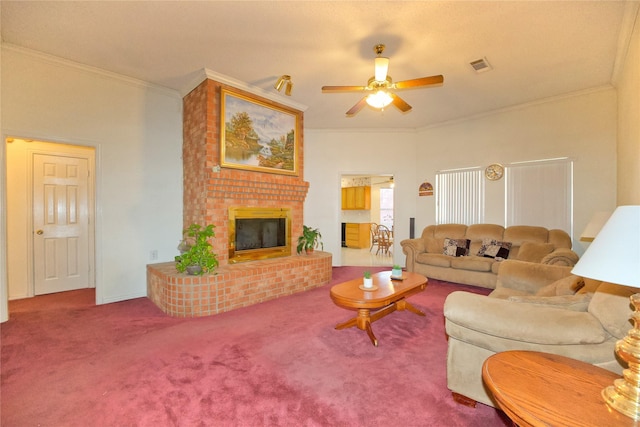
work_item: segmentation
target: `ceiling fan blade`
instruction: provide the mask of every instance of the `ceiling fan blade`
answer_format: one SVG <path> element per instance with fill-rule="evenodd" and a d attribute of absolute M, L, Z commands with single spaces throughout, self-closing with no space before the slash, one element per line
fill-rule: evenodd
<path fill-rule="evenodd" d="M 364 97 L 357 103 L 348 111 L 346 113 L 347 116 L 352 116 L 359 112 L 366 104 L 366 97 Z"/>
<path fill-rule="evenodd" d="M 443 83 L 444 79 L 442 75 L 437 75 L 433 76 L 407 80 L 395 83 L 394 86 L 397 89 L 414 88 L 412 87 L 429 86 L 438 85 Z"/>
<path fill-rule="evenodd" d="M 394 93 L 390 93 L 390 94 L 393 99 L 392 104 L 402 111 L 403 113 L 409 111 L 413 108 L 401 98 L 395 94 Z"/>
<path fill-rule="evenodd" d="M 323 86 L 322 88 L 322 92 L 325 93 L 339 92 L 358 91 L 363 91 L 367 89 L 367 87 L 363 86 Z"/>

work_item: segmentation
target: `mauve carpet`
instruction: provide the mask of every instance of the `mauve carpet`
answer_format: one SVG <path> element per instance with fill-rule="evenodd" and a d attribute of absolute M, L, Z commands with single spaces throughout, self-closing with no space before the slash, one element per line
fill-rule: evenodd
<path fill-rule="evenodd" d="M 180 319 L 168 317 L 146 298 L 95 306 L 93 290 L 75 291 L 10 302 L 10 320 L 1 325 L 1 426 L 25 426 L 506 426 L 511 424 L 501 412 L 480 403 L 475 409 L 455 404 L 446 385 L 446 339 L 442 309 L 445 296 L 457 289 L 486 294 L 482 289 L 431 280 L 426 291 L 410 298 L 411 303 L 426 313 L 425 318 L 406 311 L 396 312 L 372 324 L 380 346 L 374 348 L 366 333 L 355 328 L 335 331 L 334 326 L 355 314 L 334 305 L 328 294 L 331 285 L 360 276 L 364 267 L 335 267 L 330 285 L 208 318 Z"/>

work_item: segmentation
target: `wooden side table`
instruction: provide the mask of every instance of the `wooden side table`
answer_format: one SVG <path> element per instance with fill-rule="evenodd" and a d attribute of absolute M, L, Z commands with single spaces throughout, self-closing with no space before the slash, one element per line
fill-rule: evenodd
<path fill-rule="evenodd" d="M 592 426 L 596 427 L 631 426 L 638 425 L 630 418 L 609 408 L 601 396 L 602 390 L 620 376 L 612 372 L 584 362 L 557 355 L 528 351 L 507 351 L 490 356 L 483 365 L 482 374 L 483 379 L 501 409 L 519 426 Z"/>

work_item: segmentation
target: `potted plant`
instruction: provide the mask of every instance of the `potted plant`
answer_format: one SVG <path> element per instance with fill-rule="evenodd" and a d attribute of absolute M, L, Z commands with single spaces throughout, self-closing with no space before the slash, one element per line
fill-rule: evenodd
<path fill-rule="evenodd" d="M 300 254 L 303 250 L 308 253 L 313 251 L 316 247 L 320 246 L 321 249 L 323 249 L 323 244 L 321 240 L 322 237 L 320 232 L 317 228 L 313 229 L 303 224 L 303 233 L 299 236 L 297 244 L 297 253 Z"/>
<path fill-rule="evenodd" d="M 191 224 L 187 229 L 183 230 L 183 239 L 179 246 L 181 254 L 175 257 L 177 271 L 182 273 L 186 271 L 188 274 L 199 275 L 212 272 L 218 265 L 217 255 L 213 251 L 209 239 L 215 236 L 214 225 L 209 225 L 204 228 L 198 224 Z"/>
<path fill-rule="evenodd" d="M 363 274 L 363 287 L 367 288 L 371 288 L 373 287 L 373 283 L 372 276 L 370 271 L 364 271 Z"/>
<path fill-rule="evenodd" d="M 402 277 L 402 268 L 400 265 L 394 264 L 392 268 L 392 271 L 391 276 L 394 277 Z"/>

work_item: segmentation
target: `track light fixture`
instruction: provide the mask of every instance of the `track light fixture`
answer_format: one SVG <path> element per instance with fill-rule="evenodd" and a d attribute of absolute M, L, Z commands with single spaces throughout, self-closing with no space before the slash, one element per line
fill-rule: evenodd
<path fill-rule="evenodd" d="M 293 84 L 289 75 L 282 75 L 282 76 L 278 78 L 277 82 L 275 83 L 274 87 L 277 91 L 281 91 L 282 87 L 285 86 L 285 95 L 290 96 L 292 90 Z"/>

